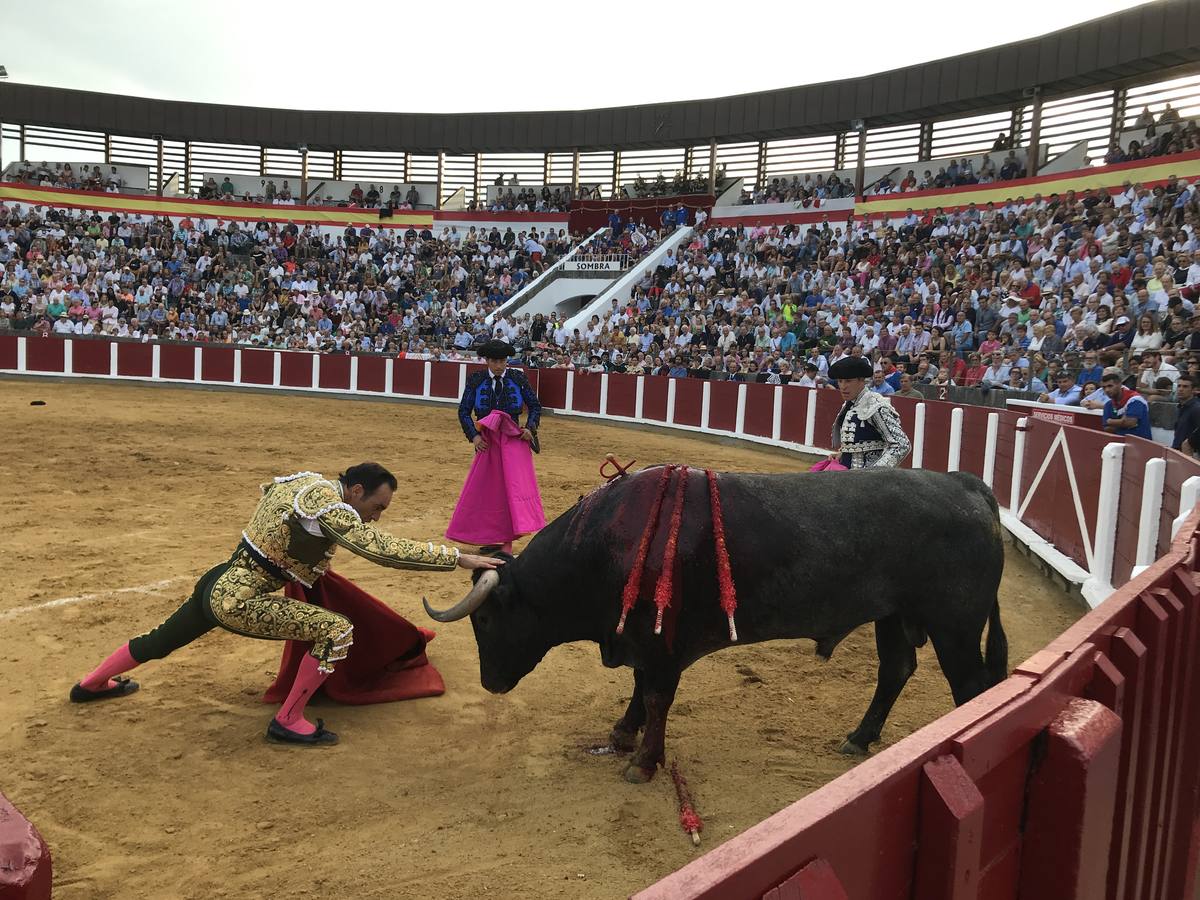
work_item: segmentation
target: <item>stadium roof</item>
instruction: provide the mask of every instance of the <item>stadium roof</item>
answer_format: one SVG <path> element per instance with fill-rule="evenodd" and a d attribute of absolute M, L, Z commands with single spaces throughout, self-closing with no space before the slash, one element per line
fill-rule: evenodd
<path fill-rule="evenodd" d="M 1162 76 L 1200 62 L 1200 4 L 1191 0 L 1160 0 L 1052 33 L 998 47 L 857 78 L 719 98 L 577 111 L 445 114 L 289 110 L 160 100 L 0 82 L 0 118 L 7 122 L 178 140 L 296 148 L 462 154 L 480 152 L 575 151 L 676 147 L 836 133 L 850 129 L 851 120 L 864 119 L 869 128 L 932 120 L 1019 106 L 1039 87 L 1046 98 Z"/>

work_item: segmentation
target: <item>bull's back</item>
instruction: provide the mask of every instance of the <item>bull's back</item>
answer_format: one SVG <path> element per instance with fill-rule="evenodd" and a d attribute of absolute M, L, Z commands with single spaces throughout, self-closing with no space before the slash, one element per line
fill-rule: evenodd
<path fill-rule="evenodd" d="M 770 559 L 785 560 L 792 572 L 812 580 L 829 579 L 895 587 L 895 582 L 932 583 L 941 580 L 976 580 L 998 586 L 1003 564 L 1003 545 L 996 501 L 984 482 L 970 474 L 885 469 L 842 472 L 767 475 L 729 474 L 720 477 L 731 554 L 766 563 Z"/>

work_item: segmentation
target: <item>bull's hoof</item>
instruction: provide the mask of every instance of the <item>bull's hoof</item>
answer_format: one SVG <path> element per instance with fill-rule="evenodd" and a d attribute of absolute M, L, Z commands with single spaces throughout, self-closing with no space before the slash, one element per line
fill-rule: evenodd
<path fill-rule="evenodd" d="M 637 732 L 633 731 L 629 731 L 614 727 L 610 734 L 610 745 L 615 751 L 622 752 L 631 752 L 636 748 L 637 740 Z"/>
<path fill-rule="evenodd" d="M 868 752 L 867 748 L 863 747 L 852 740 L 848 739 L 840 745 L 839 752 L 845 755 L 852 756 L 867 756 Z"/>
<path fill-rule="evenodd" d="M 624 780 L 629 783 L 636 784 L 646 784 L 652 780 L 656 771 L 656 767 L 647 769 L 635 764 L 631 764 L 625 768 L 623 774 Z"/>

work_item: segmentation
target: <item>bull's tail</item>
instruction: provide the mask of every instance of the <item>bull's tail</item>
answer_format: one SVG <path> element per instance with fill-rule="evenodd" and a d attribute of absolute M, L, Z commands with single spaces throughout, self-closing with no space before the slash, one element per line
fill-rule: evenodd
<path fill-rule="evenodd" d="M 985 652 L 985 663 L 991 687 L 1008 677 L 1008 642 L 1000 620 L 999 603 L 997 599 L 993 606 L 989 615 Z"/>

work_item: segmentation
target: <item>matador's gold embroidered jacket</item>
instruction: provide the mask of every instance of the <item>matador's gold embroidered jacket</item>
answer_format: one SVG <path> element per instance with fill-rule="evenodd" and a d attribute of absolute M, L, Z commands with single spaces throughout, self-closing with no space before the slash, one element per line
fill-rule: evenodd
<path fill-rule="evenodd" d="M 388 567 L 447 571 L 457 567 L 458 551 L 453 548 L 397 538 L 363 521 L 354 509 L 343 500 L 340 483 L 325 479 L 320 473 L 303 472 L 278 478 L 262 487 L 263 497 L 242 536 L 246 543 L 290 578 L 309 588 L 326 571 L 338 544 L 375 563 Z"/>

